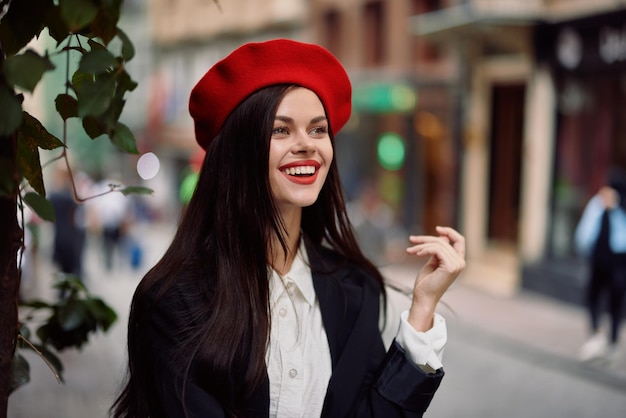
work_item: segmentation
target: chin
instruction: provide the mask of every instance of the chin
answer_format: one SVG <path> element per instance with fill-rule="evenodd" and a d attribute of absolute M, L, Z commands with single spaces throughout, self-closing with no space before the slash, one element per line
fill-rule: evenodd
<path fill-rule="evenodd" d="M 303 199 L 299 200 L 296 202 L 294 202 L 295 205 L 300 207 L 303 208 L 311 206 L 317 201 L 317 197 L 314 199 Z"/>
<path fill-rule="evenodd" d="M 282 205 L 287 206 L 302 208 L 308 207 L 313 205 L 317 200 L 317 196 L 313 196 L 315 197 L 301 197 L 289 199 L 286 199 L 282 201 Z"/>

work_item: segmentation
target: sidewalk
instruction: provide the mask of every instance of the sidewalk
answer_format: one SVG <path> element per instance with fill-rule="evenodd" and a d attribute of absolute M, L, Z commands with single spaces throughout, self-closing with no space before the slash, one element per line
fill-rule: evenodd
<path fill-rule="evenodd" d="M 448 321 L 448 345 L 444 359 L 448 375 L 426 417 L 510 418 L 529 416 L 574 418 L 596 416 L 604 418 L 622 418 L 625 414 L 613 412 L 626 410 L 626 356 L 622 346 L 622 363 L 609 367 L 598 364 L 580 364 L 576 358 L 577 351 L 587 337 L 587 319 L 583 307 L 567 304 L 535 293 L 519 291 L 511 295 L 492 294 L 473 285 L 476 278 L 461 276 L 445 295 L 439 310 Z M 101 297 L 117 311 L 119 319 L 108 333 L 96 335 L 82 351 L 63 352 L 61 356 L 65 368 L 63 385 L 57 384 L 47 367 L 33 355 L 28 357 L 31 367 L 31 382 L 16 391 L 9 399 L 9 418 L 105 418 L 123 377 L 125 361 L 126 329 L 130 299 L 139 280 L 165 250 L 173 233 L 173 226 L 152 224 L 140 233 L 146 251 L 144 263 L 138 271 L 124 265 L 111 274 L 104 271 L 97 247 L 91 242 L 86 262 L 89 267 L 88 286 L 92 293 Z M 418 266 L 404 263 L 381 269 L 390 283 L 409 292 Z M 605 409 L 596 414 L 581 409 L 587 404 L 596 409 L 595 401 L 601 402 Z M 545 393 L 550 387 L 559 388 L 558 399 L 548 399 Z M 49 283 L 39 283 L 40 290 L 49 289 Z M 42 278 L 49 265 L 42 261 Z M 543 399 L 543 404 L 529 405 L 535 399 Z M 532 411 L 540 407 L 542 412 L 533 415 Z M 520 410 L 516 412 L 506 409 L 515 407 Z"/>
<path fill-rule="evenodd" d="M 583 307 L 570 304 L 533 292 L 520 290 L 508 296 L 487 292 L 474 286 L 475 278 L 466 277 L 462 274 L 444 296 L 439 308 L 440 313 L 446 317 L 449 330 L 449 340 L 453 340 L 456 332 L 465 335 L 475 334 L 487 339 L 483 344 L 496 344 L 501 347 L 506 346 L 533 356 L 555 367 L 565 368 L 571 373 L 586 377 L 622 390 L 626 396 L 626 344 L 622 343 L 618 363 L 609 365 L 601 362 L 580 363 L 577 358 L 578 350 L 588 337 L 588 320 L 586 312 Z M 419 266 L 406 264 L 381 269 L 390 283 L 409 292 Z M 622 340 L 626 342 L 626 330 L 622 327 Z"/>

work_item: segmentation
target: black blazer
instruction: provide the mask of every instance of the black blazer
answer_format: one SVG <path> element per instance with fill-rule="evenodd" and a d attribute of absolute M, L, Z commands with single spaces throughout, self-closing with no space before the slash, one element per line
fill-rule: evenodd
<path fill-rule="evenodd" d="M 412 363 L 402 348 L 395 341 L 386 353 L 378 326 L 379 316 L 380 286 L 375 279 L 360 269 L 343 261 L 336 253 L 322 247 L 307 245 L 314 286 L 319 301 L 332 359 L 332 373 L 324 403 L 322 417 L 334 418 L 353 417 L 375 417 L 382 418 L 405 417 L 422 417 L 439 385 L 444 374 L 442 368 L 433 374 L 428 374 Z M 167 353 L 176 339 L 170 338 L 184 323 L 174 300 L 168 300 L 171 291 L 153 308 L 141 333 L 145 336 L 149 355 L 157 360 L 154 370 L 154 386 L 147 390 L 155 395 L 150 397 L 151 417 L 184 417 L 183 408 L 175 387 L 177 373 Z M 222 407 L 212 396 L 191 380 L 186 383 L 185 400 L 188 417 L 209 418 L 226 417 Z M 267 377 L 254 394 L 246 413 L 247 417 L 267 417 L 269 409 L 269 381 Z"/>

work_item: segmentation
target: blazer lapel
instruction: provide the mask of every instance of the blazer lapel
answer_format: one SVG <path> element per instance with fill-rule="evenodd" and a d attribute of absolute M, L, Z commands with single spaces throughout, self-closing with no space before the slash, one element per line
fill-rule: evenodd
<path fill-rule="evenodd" d="M 269 416 L 270 399 L 269 386 L 269 381 L 267 373 L 259 387 L 255 390 L 251 398 L 248 403 L 244 416 L 249 417 L 264 418 Z"/>
<path fill-rule="evenodd" d="M 314 249 L 308 252 L 311 268 L 314 288 L 320 304 L 320 308 L 330 350 L 333 368 L 336 366 L 359 310 L 361 289 L 353 286 L 346 286 L 343 279 L 348 274 L 348 270 L 332 262 Z"/>
<path fill-rule="evenodd" d="M 365 291 L 364 283 L 370 279 L 347 267 L 330 261 L 334 256 L 324 254 L 318 247 L 308 252 L 311 265 L 314 287 L 318 298 L 331 353 L 333 372 L 327 390 L 322 417 L 343 417 L 349 414 L 354 404 L 362 394 L 363 385 L 375 377 L 368 375 L 384 357 L 384 349 L 378 328 L 378 294 L 374 291 Z"/>

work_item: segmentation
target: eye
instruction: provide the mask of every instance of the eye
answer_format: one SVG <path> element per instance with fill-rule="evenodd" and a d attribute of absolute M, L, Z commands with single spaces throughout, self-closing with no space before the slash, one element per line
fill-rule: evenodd
<path fill-rule="evenodd" d="M 316 136 L 324 136 L 328 133 L 328 129 L 327 126 L 318 126 L 316 127 L 315 127 L 309 131 L 311 135 Z"/>
<path fill-rule="evenodd" d="M 289 131 L 287 127 L 285 126 L 277 126 L 279 127 L 274 127 L 272 131 L 272 136 L 284 136 L 289 134 Z"/>

